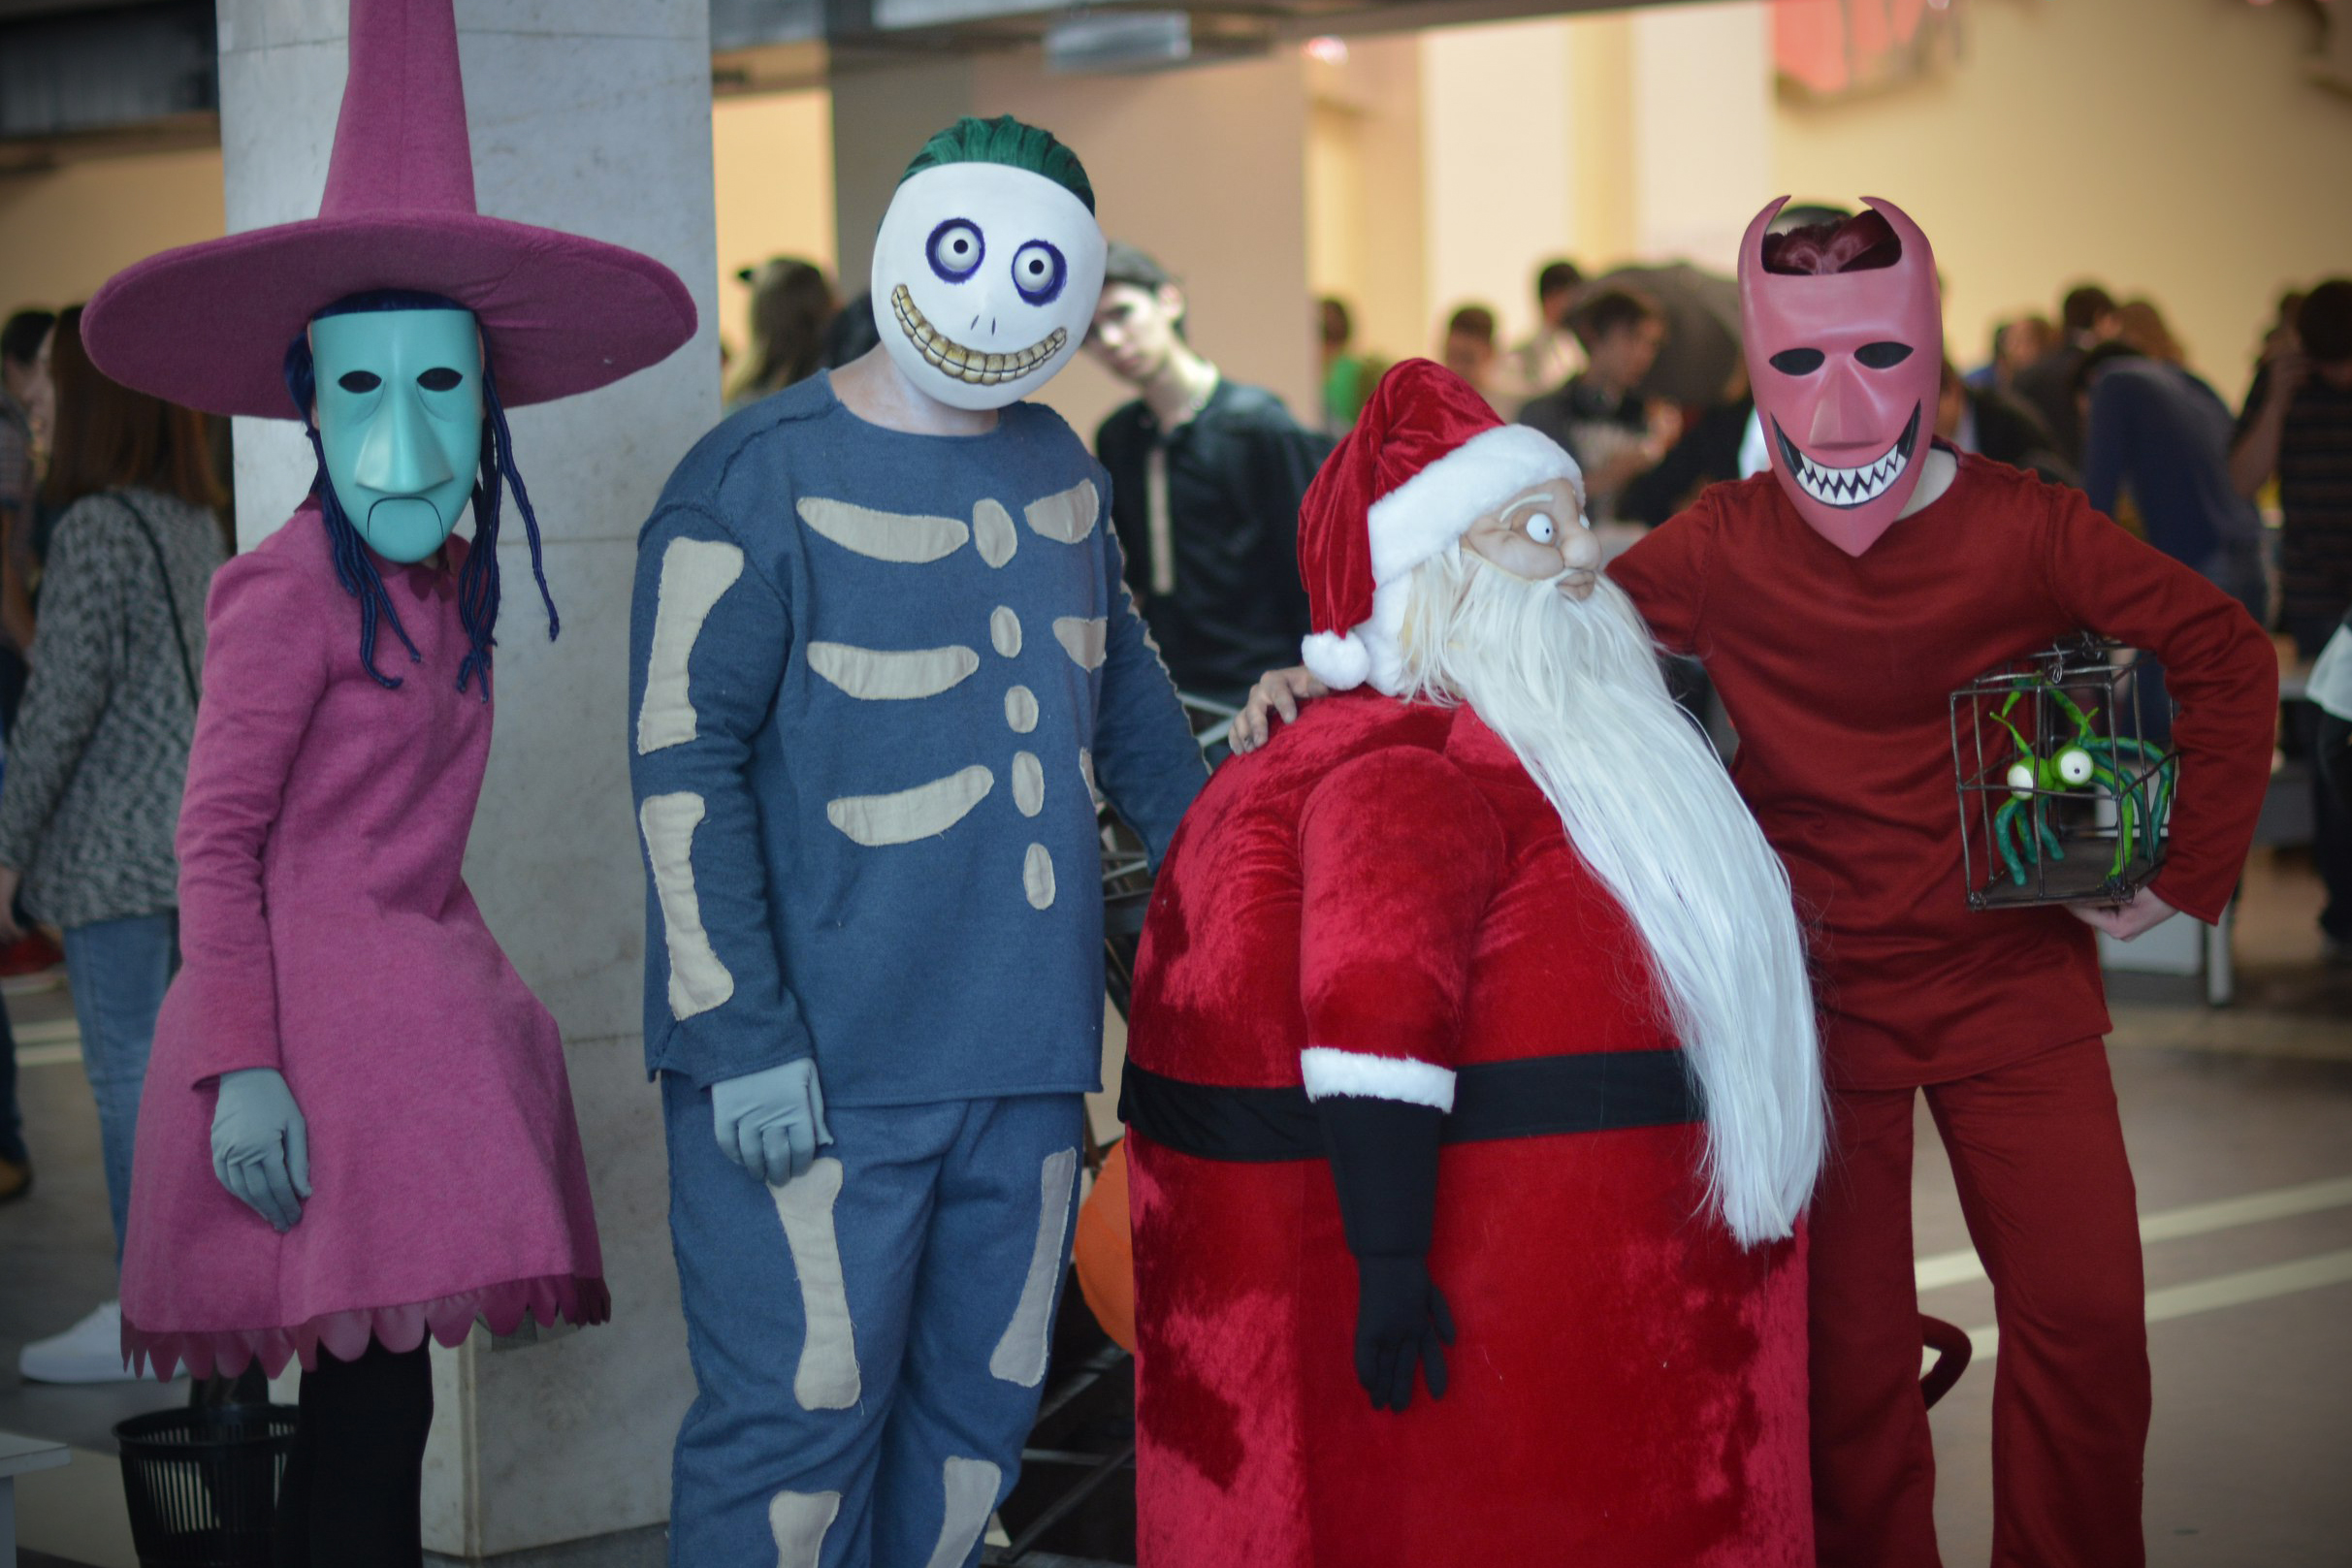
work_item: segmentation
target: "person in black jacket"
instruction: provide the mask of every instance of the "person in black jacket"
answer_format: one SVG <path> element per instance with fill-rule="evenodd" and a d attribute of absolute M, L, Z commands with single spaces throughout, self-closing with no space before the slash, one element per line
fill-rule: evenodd
<path fill-rule="evenodd" d="M 1187 693 L 1238 704 L 1262 671 L 1294 663 L 1307 625 L 1307 602 L 1296 560 L 1298 507 L 1332 440 L 1300 426 L 1275 394 L 1227 379 L 1186 340 L 1187 301 L 1176 279 L 1134 245 L 1111 244 L 1104 288 L 1086 346 L 1096 360 L 1141 395 L 1112 412 L 1097 432 L 1094 450 L 1112 478 L 1112 518 L 1122 549 L 1126 581 L 1178 688 Z"/>

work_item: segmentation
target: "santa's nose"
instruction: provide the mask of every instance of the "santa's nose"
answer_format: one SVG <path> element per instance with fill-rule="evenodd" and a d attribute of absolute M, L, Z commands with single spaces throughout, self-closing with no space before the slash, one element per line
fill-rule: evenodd
<path fill-rule="evenodd" d="M 1870 401 L 1858 372 L 1851 358 L 1834 358 L 1824 372 L 1826 378 L 1808 435 L 1808 445 L 1817 448 L 1836 448 L 1866 442 L 1873 438 Z"/>
<path fill-rule="evenodd" d="M 1597 570 L 1601 563 L 1601 550 L 1597 538 L 1580 516 L 1566 531 L 1561 542 L 1561 551 L 1566 569 L 1575 572 L 1590 572 Z"/>

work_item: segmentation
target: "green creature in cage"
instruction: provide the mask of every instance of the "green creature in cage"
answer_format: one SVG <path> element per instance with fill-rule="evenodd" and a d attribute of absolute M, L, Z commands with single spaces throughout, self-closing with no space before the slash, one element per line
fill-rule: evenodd
<path fill-rule="evenodd" d="M 1995 815 L 1994 840 L 2014 884 L 2025 885 L 2027 865 L 2065 858 L 2062 845 L 2046 819 L 2046 801 L 2087 788 L 2104 791 L 2118 813 L 2115 850 L 2108 875 L 2118 876 L 2133 857 L 2143 829 L 2150 835 L 2161 833 L 2176 774 L 2175 758 L 2136 739 L 2099 736 L 2088 714 L 2055 686 L 2037 680 L 2013 691 L 1992 718 L 2011 733 L 2017 752 L 2005 776 L 2012 796 Z M 2041 756 L 2008 717 L 2028 693 L 2048 698 L 2074 722 L 2075 735 Z"/>

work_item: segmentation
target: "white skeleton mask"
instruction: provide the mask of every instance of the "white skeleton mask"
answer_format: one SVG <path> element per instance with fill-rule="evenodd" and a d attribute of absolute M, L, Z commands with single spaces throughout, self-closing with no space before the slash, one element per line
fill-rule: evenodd
<path fill-rule="evenodd" d="M 1052 179 L 1001 164 L 963 162 L 925 169 L 901 183 L 878 234 L 871 272 L 873 306 L 882 341 L 900 369 L 924 393 L 955 408 L 1000 408 L 1037 391 L 1076 355 L 1099 302 L 1107 245 L 1094 215 L 1079 199 Z"/>

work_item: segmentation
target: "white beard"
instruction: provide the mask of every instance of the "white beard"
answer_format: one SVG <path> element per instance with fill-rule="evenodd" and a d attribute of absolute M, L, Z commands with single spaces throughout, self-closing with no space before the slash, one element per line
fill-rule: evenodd
<path fill-rule="evenodd" d="M 1555 583 L 1521 580 L 1457 549 L 1417 568 L 1402 634 L 1408 699 L 1466 702 L 1508 744 L 1560 814 L 1568 841 L 1627 912 L 1645 943 L 1707 1110 L 1707 1200 L 1744 1246 L 1788 1236 L 1809 1198 L 1824 1154 L 1825 1111 L 1817 1023 L 1789 882 L 1707 740 L 1667 694 L 1652 639 L 1627 596 L 1603 577 L 1583 602 L 1563 597 Z"/>

